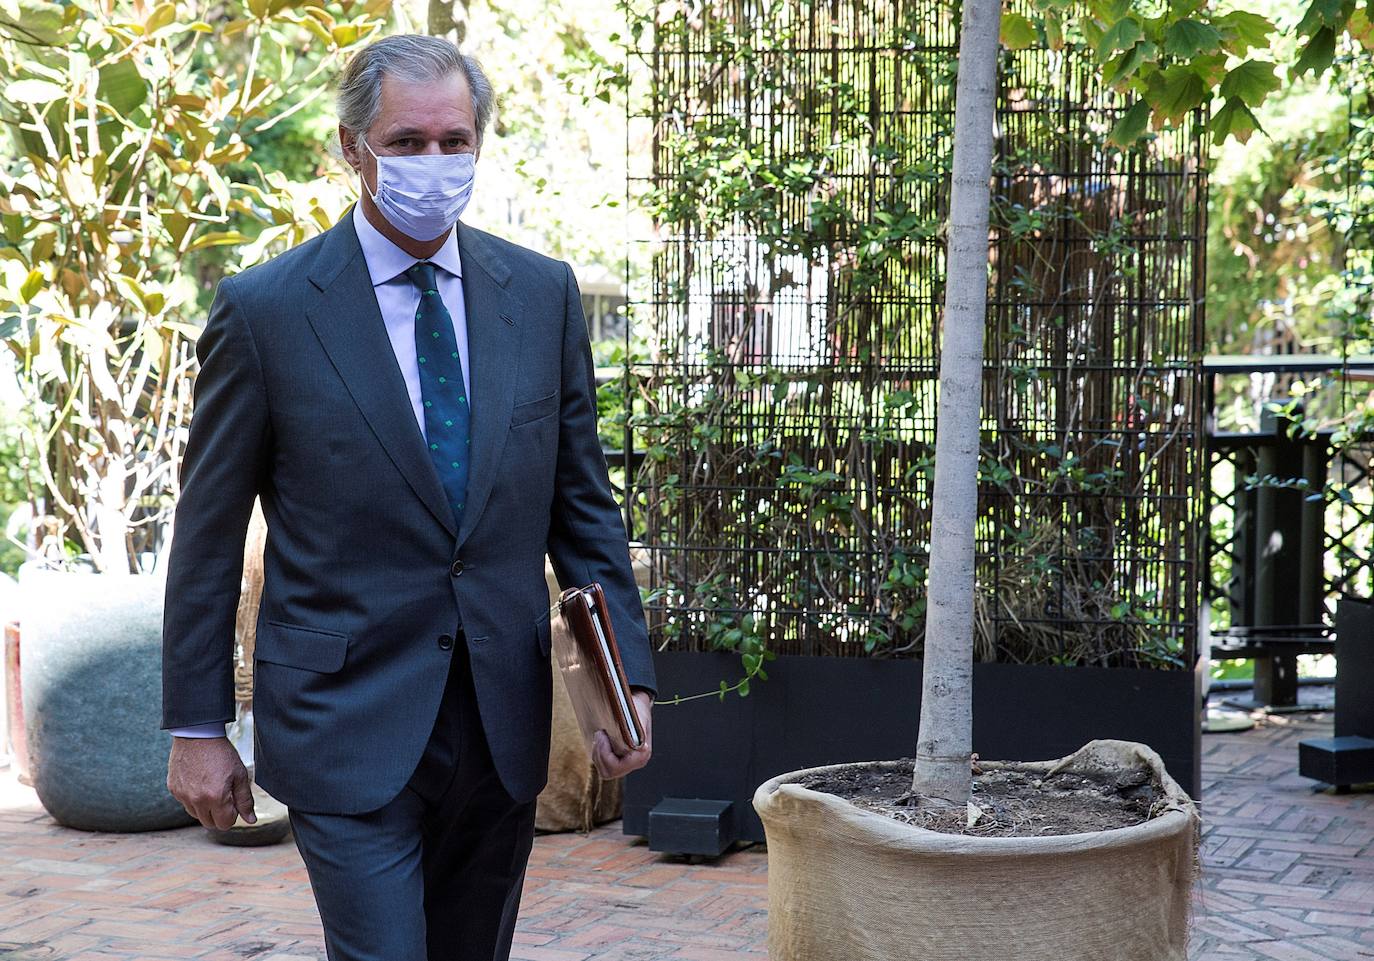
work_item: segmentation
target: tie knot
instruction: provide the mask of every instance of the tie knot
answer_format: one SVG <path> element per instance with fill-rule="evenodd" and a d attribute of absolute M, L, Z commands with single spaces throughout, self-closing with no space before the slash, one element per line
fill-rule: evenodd
<path fill-rule="evenodd" d="M 435 264 L 427 261 L 419 261 L 406 270 L 406 275 L 421 292 L 436 290 Z"/>

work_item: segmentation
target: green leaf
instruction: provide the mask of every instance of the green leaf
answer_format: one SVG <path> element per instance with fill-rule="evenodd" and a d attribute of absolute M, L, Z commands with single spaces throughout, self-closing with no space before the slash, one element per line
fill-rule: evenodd
<path fill-rule="evenodd" d="M 1247 11 L 1235 11 L 1213 18 L 1212 24 L 1221 30 L 1224 43 L 1231 52 L 1242 53 L 1252 48 L 1266 48 L 1275 29 L 1273 23 L 1263 16 Z"/>
<path fill-rule="evenodd" d="M 98 96 L 121 114 L 127 115 L 143 104 L 147 97 L 148 87 L 132 59 L 121 59 L 101 69 L 99 77 Z"/>
<path fill-rule="evenodd" d="M 26 235 L 30 223 L 27 218 L 12 214 L 0 214 L 0 227 L 3 231 L 4 239 L 14 246 L 18 246 Z"/>
<path fill-rule="evenodd" d="M 209 247 L 234 245 L 243 244 L 249 242 L 250 238 L 238 231 L 216 231 L 206 233 L 199 236 L 188 246 L 187 252 L 197 251 Z"/>
<path fill-rule="evenodd" d="M 1201 78 L 1205 87 L 1210 91 L 1214 91 L 1226 76 L 1227 71 L 1226 67 L 1229 59 L 1227 54 L 1219 52 L 1214 54 L 1201 55 L 1194 58 L 1186 65 Z"/>
<path fill-rule="evenodd" d="M 1171 122 L 1176 122 L 1181 119 L 1191 110 L 1202 104 L 1208 95 L 1208 89 L 1202 78 L 1194 70 L 1184 65 L 1177 65 L 1161 72 L 1157 77 L 1152 77 L 1146 92 L 1146 99 L 1159 117 Z"/>
<path fill-rule="evenodd" d="M 214 166 L 206 163 L 202 163 L 196 168 L 206 182 L 210 191 L 218 202 L 222 212 L 227 207 L 231 198 L 230 188 L 228 183 Z"/>
<path fill-rule="evenodd" d="M 115 285 L 127 301 L 146 307 L 148 293 L 141 283 L 137 280 L 124 274 L 116 273 L 111 275 Z"/>
<path fill-rule="evenodd" d="M 1335 55 L 1336 31 L 1331 27 L 1323 27 L 1314 34 L 1305 46 L 1291 74 L 1295 79 L 1310 71 L 1316 76 L 1323 74 L 1331 67 Z"/>
<path fill-rule="evenodd" d="M 19 290 L 20 297 L 26 303 L 31 302 L 34 296 L 42 289 L 44 282 L 44 277 L 39 269 L 32 269 L 21 284 Z"/>
<path fill-rule="evenodd" d="M 1118 88 L 1146 63 L 1156 61 L 1158 57 L 1158 47 L 1150 41 L 1141 41 L 1119 57 L 1104 66 L 1102 76 L 1105 83 Z"/>
<path fill-rule="evenodd" d="M 144 24 L 145 34 L 151 34 L 164 27 L 171 25 L 176 19 L 177 8 L 175 2 L 165 2 L 158 5 L 149 16 Z"/>
<path fill-rule="evenodd" d="M 1219 89 L 1220 96 L 1224 98 L 1239 98 L 1248 108 L 1258 107 L 1266 98 L 1268 94 L 1279 88 L 1281 81 L 1276 77 L 1274 63 L 1250 59 L 1228 72 Z"/>
<path fill-rule="evenodd" d="M 1131 8 L 1131 0 L 1089 0 L 1087 5 L 1090 11 L 1095 18 L 1105 22 L 1115 22 L 1128 14 Z"/>
<path fill-rule="evenodd" d="M 363 27 L 356 23 L 348 23 L 333 27 L 331 31 L 332 40 L 340 47 L 347 47 L 357 42 L 364 34 Z"/>
<path fill-rule="evenodd" d="M 1121 117 L 1113 127 L 1108 136 L 1108 143 L 1124 150 L 1136 143 L 1146 132 L 1150 115 L 1150 105 L 1144 100 L 1137 100 Z"/>
<path fill-rule="evenodd" d="M 1210 25 L 1196 20 L 1186 19 L 1175 22 L 1166 32 L 1164 47 L 1166 54 L 1186 60 L 1191 59 L 1200 54 L 1211 53 L 1220 49 L 1222 40 L 1220 32 Z"/>
<path fill-rule="evenodd" d="M 1043 10 L 1043 26 L 1047 45 L 1053 50 L 1061 50 L 1064 45 L 1063 24 L 1062 17 L 1059 11 L 1051 8 Z"/>
<path fill-rule="evenodd" d="M 1356 10 L 1351 16 L 1346 25 L 1347 32 L 1368 50 L 1374 51 L 1374 26 L 1371 22 L 1371 13 L 1374 13 L 1374 0 L 1370 0 L 1370 12 L 1368 13 L 1364 10 Z"/>
<path fill-rule="evenodd" d="M 1117 51 L 1126 50 L 1136 44 L 1143 36 L 1141 25 L 1135 18 L 1128 16 L 1111 25 L 1096 44 L 1096 48 L 1099 58 L 1104 60 Z"/>
<path fill-rule="evenodd" d="M 1081 17 L 1078 21 L 1078 27 L 1088 45 L 1095 49 L 1101 44 L 1104 36 L 1104 29 L 1090 17 Z M 1104 56 L 1098 59 L 1106 59 Z"/>
<path fill-rule="evenodd" d="M 1037 43 L 1039 38 L 1034 25 L 1030 19 L 1023 15 L 1012 12 L 1002 14 L 1000 30 L 1000 40 L 1003 46 L 1013 50 L 1025 49 Z"/>
<path fill-rule="evenodd" d="M 1167 12 L 1161 19 L 1166 19 L 1170 16 L 1177 18 L 1189 17 L 1196 13 L 1203 8 L 1210 5 L 1210 0 L 1171 0 L 1166 6 Z"/>
<path fill-rule="evenodd" d="M 10 32 L 22 41 L 48 45 L 55 45 L 66 41 L 72 32 L 72 24 L 68 24 L 63 5 L 45 0 L 19 0 L 10 8 L 5 8 L 5 18 L 9 20 L 13 10 L 13 22 L 9 27 Z"/>
<path fill-rule="evenodd" d="M 54 254 L 58 238 L 58 231 L 50 230 L 36 235 L 33 241 L 28 259 L 30 263 L 40 263 L 50 260 Z"/>
<path fill-rule="evenodd" d="M 5 98 L 12 102 L 40 106 L 66 97 L 66 89 L 55 83 L 36 79 L 27 79 L 13 82 L 5 89 Z"/>
<path fill-rule="evenodd" d="M 1255 131 L 1261 129 L 1257 118 L 1239 97 L 1233 97 L 1228 99 L 1210 120 L 1209 129 L 1216 142 L 1220 143 L 1230 136 L 1244 144 Z"/>
<path fill-rule="evenodd" d="M 1323 26 L 1339 26 L 1347 17 L 1341 12 L 1347 0 L 1311 0 L 1297 28 L 1298 35 L 1307 35 L 1314 34 Z"/>

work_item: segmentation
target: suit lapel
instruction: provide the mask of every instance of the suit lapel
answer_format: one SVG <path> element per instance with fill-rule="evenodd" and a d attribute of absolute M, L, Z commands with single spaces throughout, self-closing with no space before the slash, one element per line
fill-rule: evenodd
<path fill-rule="evenodd" d="M 522 308 L 506 288 L 511 273 L 480 232 L 459 223 L 458 231 L 469 350 L 469 376 L 473 398 L 471 427 L 473 454 L 469 475 L 468 500 L 457 542 L 460 547 L 475 526 L 490 496 L 509 431 L 520 358 Z"/>
<path fill-rule="evenodd" d="M 384 324 L 349 211 L 325 236 L 321 253 L 309 276 L 322 295 L 307 313 L 308 320 L 347 389 L 382 446 L 414 492 L 449 533 L 456 535 L 455 519 L 417 423 L 406 386 Z M 481 404 L 480 394 L 473 399 Z"/>

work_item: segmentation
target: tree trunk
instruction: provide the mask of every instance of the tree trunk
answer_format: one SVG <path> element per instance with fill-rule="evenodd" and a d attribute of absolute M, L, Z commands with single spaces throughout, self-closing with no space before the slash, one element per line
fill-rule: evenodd
<path fill-rule="evenodd" d="M 92 551 L 99 571 L 111 575 L 130 574 L 132 564 L 139 560 L 130 556 L 128 538 L 130 525 L 124 512 L 127 502 L 127 471 L 123 461 L 118 453 L 110 453 L 104 465 L 104 475 L 100 478 L 97 491 L 98 501 L 95 506 L 94 517 L 97 539 Z M 96 362 L 103 362 L 102 358 L 96 358 Z"/>
<path fill-rule="evenodd" d="M 1001 1 L 997 0 L 963 0 L 957 83 L 950 220 L 947 235 L 947 278 L 940 362 L 935 471 L 922 702 L 913 785 L 914 793 L 963 805 L 969 800 L 971 787 L 973 622 L 981 393 L 989 255 L 988 227 Z"/>

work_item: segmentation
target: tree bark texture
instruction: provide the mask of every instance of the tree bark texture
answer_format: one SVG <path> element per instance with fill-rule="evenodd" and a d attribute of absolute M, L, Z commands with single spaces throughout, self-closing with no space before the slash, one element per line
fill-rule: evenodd
<path fill-rule="evenodd" d="M 975 528 L 977 508 L 982 373 L 989 258 L 988 232 L 1001 0 L 963 0 L 956 96 L 952 186 L 947 240 L 947 280 L 941 339 L 934 490 L 922 699 L 913 789 L 914 793 L 963 805 L 971 793 L 973 623 L 975 580 Z"/>

